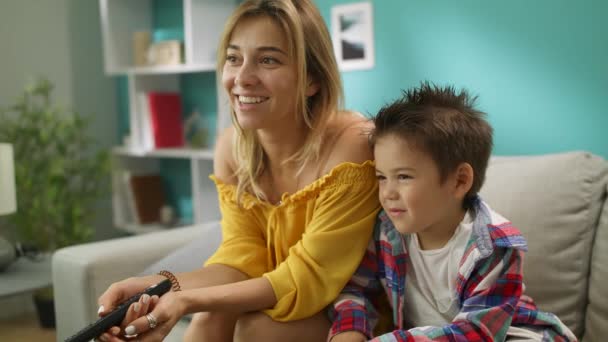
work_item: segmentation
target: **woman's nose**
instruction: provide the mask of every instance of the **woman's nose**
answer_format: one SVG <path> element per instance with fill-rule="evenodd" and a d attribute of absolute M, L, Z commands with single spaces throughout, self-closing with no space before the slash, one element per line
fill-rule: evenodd
<path fill-rule="evenodd" d="M 258 80 L 257 76 L 255 72 L 255 68 L 249 63 L 243 63 L 239 68 L 236 73 L 234 81 L 235 85 L 246 87 L 244 86 L 250 86 L 256 84 Z"/>

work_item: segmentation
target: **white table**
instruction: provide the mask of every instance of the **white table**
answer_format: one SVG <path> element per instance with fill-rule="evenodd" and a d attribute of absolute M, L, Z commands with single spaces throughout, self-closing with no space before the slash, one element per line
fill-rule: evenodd
<path fill-rule="evenodd" d="M 40 261 L 33 261 L 24 257 L 18 258 L 15 262 L 8 266 L 5 270 L 0 272 L 0 298 L 11 296 L 34 291 L 52 285 L 51 260 L 51 255 L 45 255 L 40 257 Z"/>

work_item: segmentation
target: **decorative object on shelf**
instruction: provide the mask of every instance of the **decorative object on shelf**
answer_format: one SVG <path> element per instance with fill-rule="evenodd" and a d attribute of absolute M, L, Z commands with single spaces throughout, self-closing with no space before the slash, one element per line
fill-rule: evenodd
<path fill-rule="evenodd" d="M 155 43 L 165 41 L 176 40 L 183 43 L 184 41 L 184 33 L 183 29 L 175 28 L 157 28 L 153 30 L 152 37 L 152 41 Z"/>
<path fill-rule="evenodd" d="M 174 209 L 169 205 L 165 205 L 161 207 L 160 212 L 160 223 L 166 227 L 170 227 L 174 226 L 177 222 L 177 218 L 176 218 Z"/>
<path fill-rule="evenodd" d="M 133 33 L 133 62 L 135 66 L 145 66 L 149 64 L 148 59 L 148 52 L 151 42 L 151 35 L 149 31 L 137 31 Z"/>
<path fill-rule="evenodd" d="M 208 140 L 209 132 L 208 128 L 204 124 L 202 118 L 200 114 L 196 109 L 190 115 L 184 122 L 184 136 L 187 146 L 195 148 L 203 148 L 208 147 Z"/>
<path fill-rule="evenodd" d="M 152 42 L 148 49 L 148 53 L 147 60 L 149 65 L 161 66 L 172 65 L 178 65 L 184 63 L 184 55 L 183 50 L 184 34 L 183 30 L 177 29 L 170 29 L 167 28 L 163 29 L 155 29 L 152 34 Z"/>
<path fill-rule="evenodd" d="M 331 15 L 332 39 L 338 65 L 341 71 L 370 69 L 374 67 L 374 45 L 373 22 L 373 14 L 371 1 L 349 4 L 332 6 Z"/>
<path fill-rule="evenodd" d="M 18 101 L 9 107 L 0 110 L 0 140 L 12 143 L 14 151 L 16 189 L 18 193 L 17 204 L 19 208 L 25 208 L 8 217 L 9 227 L 17 240 L 37 248 L 42 251 L 51 252 L 58 248 L 88 241 L 94 232 L 91 224 L 95 214 L 95 203 L 109 189 L 109 153 L 105 151 L 92 152 L 95 141 L 89 134 L 89 121 L 72 110 L 61 108 L 53 103 L 51 97 L 53 86 L 48 79 L 39 79 L 27 87 Z"/>
<path fill-rule="evenodd" d="M 14 174 L 13 155 L 13 149 L 11 144 L 4 143 L 0 143 L 0 215 L 5 215 L 10 214 L 16 211 L 16 200 Z M 16 259 L 17 254 L 13 245 L 6 240 L 0 235 L 0 271 L 3 270 Z"/>
<path fill-rule="evenodd" d="M 151 65 L 160 66 L 173 65 L 177 65 L 182 64 L 183 59 L 182 56 L 182 43 L 177 40 L 169 40 L 165 41 L 157 42 L 151 44 L 148 50 L 148 63 Z"/>

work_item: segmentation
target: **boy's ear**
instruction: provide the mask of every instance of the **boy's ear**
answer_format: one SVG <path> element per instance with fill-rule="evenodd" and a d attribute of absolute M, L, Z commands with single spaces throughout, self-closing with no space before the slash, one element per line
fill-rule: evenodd
<path fill-rule="evenodd" d="M 472 186 L 474 178 L 474 171 L 471 165 L 465 162 L 460 164 L 457 168 L 454 174 L 454 194 L 458 199 L 463 199 Z"/>

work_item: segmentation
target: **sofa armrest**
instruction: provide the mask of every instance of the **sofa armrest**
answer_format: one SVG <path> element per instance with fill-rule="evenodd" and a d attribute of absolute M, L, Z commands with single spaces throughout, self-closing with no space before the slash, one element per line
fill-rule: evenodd
<path fill-rule="evenodd" d="M 97 319 L 97 298 L 113 282 L 132 276 L 136 276 L 147 267 L 181 246 L 186 244 L 203 231 L 202 226 L 197 225 L 155 233 L 108 240 L 63 248 L 54 253 L 52 261 L 57 340 L 63 340 L 93 321 Z"/>

